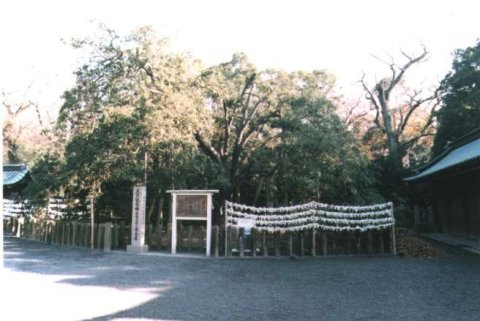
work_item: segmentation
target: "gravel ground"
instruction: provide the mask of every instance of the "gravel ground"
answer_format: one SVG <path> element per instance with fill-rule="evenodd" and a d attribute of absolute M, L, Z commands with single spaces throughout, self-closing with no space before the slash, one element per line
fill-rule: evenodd
<path fill-rule="evenodd" d="M 0 320 L 263 320 L 480 320 L 480 257 L 452 247 L 442 247 L 448 257 L 436 259 L 391 257 L 345 257 L 290 259 L 255 259 L 187 257 L 175 257 L 153 253 L 145 254 L 130 254 L 123 252 L 101 252 L 84 249 L 53 246 L 5 236 L 5 270 L 2 274 Z"/>

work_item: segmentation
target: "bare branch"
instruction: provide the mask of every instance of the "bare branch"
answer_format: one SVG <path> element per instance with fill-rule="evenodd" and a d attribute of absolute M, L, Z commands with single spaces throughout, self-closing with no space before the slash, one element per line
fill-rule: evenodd
<path fill-rule="evenodd" d="M 376 114 L 374 120 L 375 125 L 383 132 L 385 132 L 385 128 L 381 125 L 380 120 L 380 106 L 375 97 L 373 93 L 368 87 L 365 81 L 365 75 L 364 73 L 360 81 L 360 82 L 363 88 L 367 94 L 366 99 L 369 100 L 374 108 Z"/>
<path fill-rule="evenodd" d="M 401 124 L 399 124 L 399 132 L 403 132 L 411 117 L 416 110 L 425 103 L 438 99 L 438 92 L 436 91 L 435 90 L 434 94 L 428 97 L 422 99 L 414 100 L 412 98 L 412 102 L 409 105 L 409 109 L 405 117 L 405 118 Z M 437 106 L 438 102 L 437 102 L 434 107 L 434 108 Z"/>
<path fill-rule="evenodd" d="M 430 112 L 429 116 L 421 130 L 420 130 L 418 135 L 415 136 L 407 141 L 402 143 L 403 146 L 407 148 L 413 146 L 420 138 L 433 135 L 433 133 L 429 132 L 429 129 L 431 129 L 434 122 L 435 114 L 436 110 L 440 105 L 440 103 L 438 95 L 438 91 L 439 90 L 435 91 L 434 98 L 431 100 L 435 99 L 436 101 Z"/>
<path fill-rule="evenodd" d="M 424 46 L 423 48 L 423 52 L 417 56 L 415 57 L 411 57 L 404 52 L 402 50 L 401 53 L 409 60 L 403 66 L 399 68 L 400 72 L 393 78 L 392 79 L 389 86 L 388 87 L 385 92 L 386 97 L 388 98 L 391 92 L 396 85 L 400 82 L 404 75 L 407 70 L 413 65 L 422 61 L 427 56 L 428 52 Z"/>
<path fill-rule="evenodd" d="M 361 106 L 361 98 L 359 97 L 355 104 L 345 108 L 344 112 L 344 116 L 342 118 L 342 122 L 349 128 L 357 121 L 368 115 L 369 111 L 370 110 L 360 110 Z"/>

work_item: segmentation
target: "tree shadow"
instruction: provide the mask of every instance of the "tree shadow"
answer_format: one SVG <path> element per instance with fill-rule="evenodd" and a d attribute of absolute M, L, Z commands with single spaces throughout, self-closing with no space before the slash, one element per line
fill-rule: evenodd
<path fill-rule="evenodd" d="M 62 247 L 14 238 L 5 237 L 5 267 L 15 276 L 25 278 L 19 296 L 24 301 L 19 308 L 31 307 L 39 298 L 26 292 L 35 291 L 34 279 L 43 279 L 35 295 L 44 295 L 42 285 L 53 286 L 52 299 L 41 300 L 36 319 L 61 320 L 223 320 L 346 320 L 357 319 L 386 320 L 401 317 L 410 320 L 424 320 L 436 315 L 438 320 L 454 319 L 458 316 L 475 319 L 480 311 L 476 299 L 480 294 L 480 279 L 478 275 L 479 257 L 467 257 L 457 256 L 436 260 L 389 257 L 343 257 L 320 259 L 214 259 L 163 256 L 154 253 L 132 254 L 121 252 L 104 252 L 82 248 Z M 72 313 L 52 314 L 55 309 L 72 308 Z M 23 320 L 14 316 L 7 320 Z M 441 293 L 449 293 L 447 299 Z"/>

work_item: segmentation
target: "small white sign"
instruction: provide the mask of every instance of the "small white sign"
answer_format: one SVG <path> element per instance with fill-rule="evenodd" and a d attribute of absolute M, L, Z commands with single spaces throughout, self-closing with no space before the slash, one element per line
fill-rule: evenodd
<path fill-rule="evenodd" d="M 243 219 L 238 219 L 237 224 L 238 227 L 240 228 L 244 228 L 244 231 L 245 235 L 250 235 L 251 233 L 251 229 L 255 227 L 255 221 L 250 219 L 245 219 L 241 218 Z"/>

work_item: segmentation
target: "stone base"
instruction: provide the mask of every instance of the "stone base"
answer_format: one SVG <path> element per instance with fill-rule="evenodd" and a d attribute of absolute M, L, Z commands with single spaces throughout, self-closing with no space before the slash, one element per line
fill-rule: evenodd
<path fill-rule="evenodd" d="M 132 253 L 144 253 L 148 252 L 148 245 L 138 246 L 140 245 L 127 245 L 127 247 L 126 251 Z"/>

